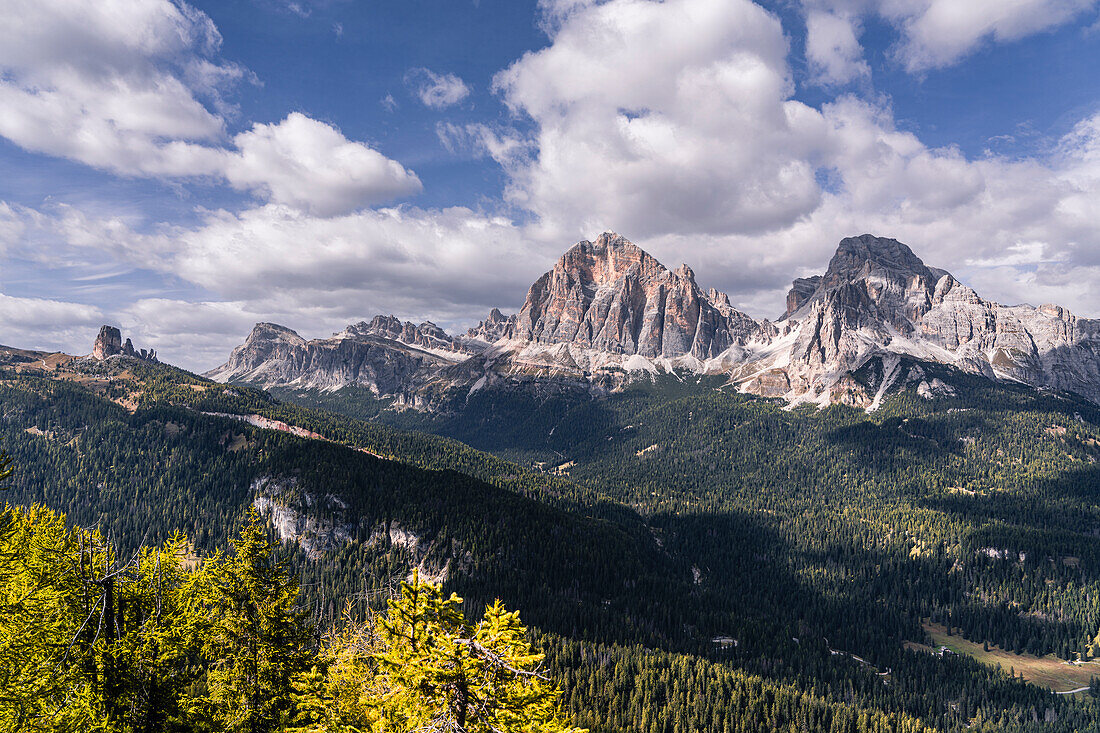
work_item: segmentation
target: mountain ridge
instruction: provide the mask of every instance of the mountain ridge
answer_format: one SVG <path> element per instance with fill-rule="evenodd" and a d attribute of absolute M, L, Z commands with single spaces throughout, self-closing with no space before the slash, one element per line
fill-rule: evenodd
<path fill-rule="evenodd" d="M 1100 321 L 1077 317 L 1059 305 L 1006 306 L 984 299 L 945 270 L 926 265 L 904 242 L 868 234 L 842 239 L 824 274 L 795 279 L 786 299 L 787 311 L 775 322 L 754 319 L 733 307 L 727 295 L 715 289 L 702 290 L 688 264 L 672 270 L 620 234 L 609 232 L 571 247 L 533 283 L 519 312 L 508 317 L 495 307 L 486 319 L 460 336 L 452 336 L 428 320 L 418 326 L 389 315 L 351 325 L 327 339 L 305 340 L 289 329 L 261 323 L 225 364 L 206 373 L 217 381 L 249 381 L 271 386 L 333 390 L 352 385 L 368 388 L 378 396 L 395 396 L 402 407 L 435 408 L 441 394 L 466 394 L 498 383 L 558 379 L 598 393 L 649 374 L 682 370 L 698 374 L 727 375 L 740 392 L 784 399 L 792 404 L 845 402 L 873 410 L 887 389 L 896 388 L 897 360 L 944 364 L 972 374 L 1076 393 L 1100 403 Z M 858 384 L 852 376 L 873 361 L 880 365 L 872 382 Z"/>

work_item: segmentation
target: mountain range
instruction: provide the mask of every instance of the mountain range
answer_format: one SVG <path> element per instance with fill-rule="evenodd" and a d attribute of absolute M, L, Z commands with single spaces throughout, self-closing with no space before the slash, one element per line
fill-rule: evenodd
<path fill-rule="evenodd" d="M 429 321 L 417 325 L 386 315 L 352 325 L 328 338 L 307 340 L 285 326 L 260 322 L 224 364 L 206 374 L 217 381 L 249 382 L 269 387 L 332 390 L 357 385 L 406 407 L 432 408 L 487 387 L 518 383 L 546 388 L 551 381 L 599 393 L 663 371 L 723 375 L 743 393 L 823 405 L 838 402 L 874 409 L 889 391 L 911 386 L 927 398 L 953 389 L 940 379 L 927 379 L 920 363 L 938 363 L 971 374 L 1069 392 L 1100 403 L 1100 320 L 1080 318 L 1058 305 L 1003 305 L 984 299 L 945 270 L 928 266 L 903 242 L 867 234 L 842 240 L 823 275 L 794 280 L 786 300 L 786 310 L 776 321 L 756 320 L 733 307 L 726 293 L 700 287 L 689 265 L 672 270 L 620 235 L 608 232 L 572 247 L 531 286 L 520 312 L 506 316 L 497 309 L 467 333 L 453 336 Z"/>
<path fill-rule="evenodd" d="M 1095 400 L 1095 324 L 1056 308 L 990 304 L 892 239 L 845 239 L 824 274 L 795 280 L 779 318 L 759 321 L 737 311 L 722 293 L 700 288 L 690 267 L 668 269 L 633 244 L 612 234 L 575 246 L 533 285 L 518 314 L 494 312 L 459 336 L 383 315 L 312 342 L 281 326 L 260 323 L 217 383 L 160 362 L 111 327 L 102 328 L 88 357 L 0 347 L 0 445 L 17 467 L 4 498 L 16 503 L 42 502 L 119 543 L 120 557 L 182 529 L 200 558 L 228 548 L 233 528 L 252 508 L 268 521 L 321 629 L 350 604 L 380 603 L 396 582 L 411 575 L 443 581 L 475 608 L 499 597 L 534 630 L 575 720 L 595 732 L 754 730 L 1097 730 L 1098 709 L 1089 688 L 1100 654 L 1100 502 L 1100 409 Z M 873 408 L 783 409 L 807 401 Z M 240 382 L 286 385 L 268 392 Z"/>

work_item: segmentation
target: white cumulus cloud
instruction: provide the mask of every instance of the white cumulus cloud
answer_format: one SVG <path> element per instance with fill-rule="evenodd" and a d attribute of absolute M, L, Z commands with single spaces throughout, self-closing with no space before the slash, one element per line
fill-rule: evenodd
<path fill-rule="evenodd" d="M 1097 5 L 1095 0 L 916 0 L 884 0 L 881 13 L 897 24 L 903 35 L 900 57 L 912 72 L 945 66 L 955 63 L 988 41 L 1009 42 L 1065 24 Z"/>
<path fill-rule="evenodd" d="M 235 113 L 224 94 L 249 73 L 238 65 L 218 59 L 221 37 L 209 16 L 183 2 L 167 0 L 108 0 L 92 3 L 75 0 L 14 0 L 0 27 L 0 135 L 28 150 L 65 158 L 125 176 L 223 181 L 276 203 L 292 205 L 309 212 L 340 213 L 419 192 L 417 176 L 362 142 L 348 140 L 335 128 L 295 111 L 278 124 L 260 124 L 231 137 L 226 116 Z"/>
<path fill-rule="evenodd" d="M 988 43 L 1006 43 L 1062 26 L 1085 15 L 1097 7 L 1098 0 L 802 0 L 807 12 L 807 54 L 812 63 L 821 63 L 822 49 L 826 55 L 830 44 L 820 37 L 815 38 L 815 28 L 820 33 L 821 13 L 838 18 L 855 18 L 861 15 L 875 15 L 894 26 L 900 36 L 893 53 L 909 72 L 919 73 L 954 65 Z M 843 66 L 853 60 L 851 42 L 846 36 L 831 57 L 833 62 Z M 830 35 L 843 32 L 834 21 Z"/>
<path fill-rule="evenodd" d="M 246 72 L 233 64 L 211 61 L 222 41 L 210 18 L 189 6 L 162 0 L 108 0 L 92 3 L 63 0 L 11 0 L 0 33 L 0 133 L 25 149 L 68 158 L 125 175 L 193 175 L 205 173 L 216 163 L 217 152 L 209 146 L 225 137 L 224 119 L 209 109 L 185 80 L 190 77 L 199 82 L 211 98 L 223 87 L 240 79 Z"/>
<path fill-rule="evenodd" d="M 237 150 L 225 158 L 224 175 L 233 186 L 259 192 L 265 199 L 324 216 L 343 213 L 419 192 L 422 187 L 416 175 L 389 158 L 361 143 L 350 141 L 333 127 L 296 112 L 277 124 L 259 124 L 233 138 Z"/>
<path fill-rule="evenodd" d="M 277 321 L 312 337 L 332 334 L 352 322 L 389 312 L 416 321 L 430 319 L 451 329 L 485 315 L 491 307 L 518 308 L 532 279 L 532 268 L 548 267 L 558 255 L 535 248 L 511 221 L 460 207 L 435 210 L 404 208 L 367 210 L 322 217 L 287 206 L 270 204 L 237 212 L 211 211 L 193 227 L 167 226 L 143 234 L 119 220 L 98 218 L 67 206 L 45 211 L 11 207 L 0 228 L 15 239 L 3 243 L 9 252 L 38 259 L 46 268 L 98 263 L 106 259 L 166 278 L 180 279 L 208 295 L 201 299 L 146 297 L 104 312 L 166 357 L 189 368 L 208 369 L 240 342 L 254 321 Z"/>
<path fill-rule="evenodd" d="M 545 225 L 570 236 L 616 226 L 642 239 L 665 233 L 761 232 L 813 211 L 821 197 L 808 156 L 820 115 L 790 98 L 793 90 L 786 64 L 787 42 L 778 19 L 748 0 L 612 0 L 601 4 L 583 5 L 560 17 L 549 48 L 527 54 L 497 76 L 494 83 L 511 109 L 529 116 L 538 126 L 532 144 L 538 154 L 508 167 L 512 177 L 509 199 L 535 212 Z"/>
<path fill-rule="evenodd" d="M 0 293 L 0 329 L 3 345 L 12 347 L 50 351 L 59 350 L 63 347 L 74 347 L 84 339 L 93 338 L 98 327 L 103 323 L 104 315 L 100 309 L 91 305 L 40 298 L 14 297 Z M 92 343 L 88 339 L 86 351 L 80 353 L 90 352 Z"/>
<path fill-rule="evenodd" d="M 527 156 L 499 155 L 510 178 L 510 200 L 538 216 L 527 236 L 563 247 L 576 238 L 612 228 L 633 238 L 669 264 L 689 260 L 708 283 L 729 290 L 741 305 L 762 316 L 778 310 L 790 278 L 822 270 L 840 238 L 867 231 L 908 241 L 929 264 L 953 269 L 995 298 L 1020 302 L 1059 284 L 1062 303 L 1085 313 L 1100 313 L 1100 298 L 1088 289 L 1100 242 L 1093 226 L 1100 197 L 1099 124 L 1086 119 L 1048 156 L 1015 160 L 989 155 L 973 158 L 950 146 L 935 149 L 896 125 L 888 102 L 845 95 L 816 109 L 794 101 L 786 40 L 778 20 L 751 2 L 610 0 L 555 4 L 551 9 L 550 46 L 526 55 L 496 77 L 496 88 L 516 113 L 528 115 L 534 126 Z M 825 46 L 858 66 L 858 29 Z M 869 6 L 855 0 L 826 9 L 853 25 Z M 1040 242 L 1043 260 L 1025 262 L 1023 255 L 1037 251 Z M 848 78 L 844 67 L 832 67 L 832 78 Z M 447 140 L 464 139 L 449 128 L 440 132 Z"/>
<path fill-rule="evenodd" d="M 806 54 L 816 79 L 827 84 L 844 84 L 860 78 L 870 77 L 870 66 L 863 58 L 863 50 L 859 41 L 860 30 L 857 20 L 847 14 L 810 10 L 806 18 L 807 33 L 806 40 Z"/>

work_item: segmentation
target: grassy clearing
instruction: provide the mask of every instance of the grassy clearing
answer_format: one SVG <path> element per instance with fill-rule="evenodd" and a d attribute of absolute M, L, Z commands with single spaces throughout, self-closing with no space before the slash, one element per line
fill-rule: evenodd
<path fill-rule="evenodd" d="M 1052 655 L 1042 657 L 1006 651 L 993 645 L 986 651 L 982 643 L 973 642 L 956 635 L 948 635 L 946 628 L 942 625 L 925 622 L 922 626 L 932 639 L 934 650 L 945 647 L 955 653 L 971 657 L 982 663 L 999 666 L 1006 671 L 1011 670 L 1033 684 L 1059 692 L 1064 692 L 1089 686 L 1092 676 L 1100 677 L 1100 662 L 1089 662 L 1078 664 L 1068 663 Z M 928 649 L 922 645 L 913 644 L 911 648 Z"/>

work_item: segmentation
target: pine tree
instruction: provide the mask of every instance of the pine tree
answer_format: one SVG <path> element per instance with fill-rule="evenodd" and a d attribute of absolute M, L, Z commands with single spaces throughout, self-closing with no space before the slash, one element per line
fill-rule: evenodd
<path fill-rule="evenodd" d="M 0 515 L 0 731 L 48 731 L 92 727 L 102 722 L 95 688 L 99 671 L 92 653 L 97 628 L 91 614 L 98 609 L 96 600 L 88 597 L 79 576 L 82 560 L 95 563 L 94 553 L 82 551 L 79 534 L 67 527 L 63 516 L 37 505 L 26 508 L 8 506 Z"/>
<path fill-rule="evenodd" d="M 209 663 L 208 681 L 209 692 L 204 702 L 223 730 L 256 733 L 274 731 L 287 720 L 293 705 L 292 678 L 307 668 L 310 635 L 304 611 L 298 606 L 299 587 L 285 563 L 276 559 L 259 516 L 252 510 L 247 523 L 233 543 L 234 555 L 207 568 L 211 580 L 207 600 L 209 624 L 208 636 L 204 651 Z"/>

